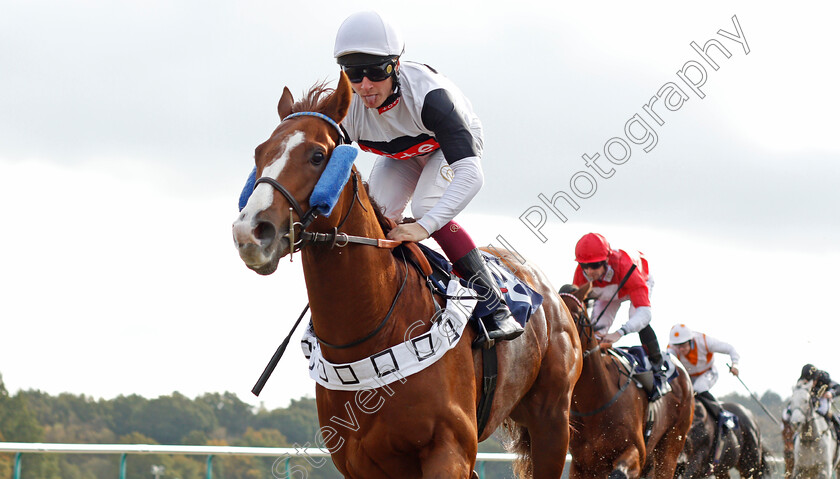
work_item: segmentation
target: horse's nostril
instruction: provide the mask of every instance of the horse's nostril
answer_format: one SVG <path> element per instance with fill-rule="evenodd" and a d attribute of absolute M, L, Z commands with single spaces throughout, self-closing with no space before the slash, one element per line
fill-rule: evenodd
<path fill-rule="evenodd" d="M 254 230 L 255 237 L 261 241 L 269 241 L 276 236 L 277 232 L 276 228 L 269 222 L 264 221 L 260 221 Z"/>

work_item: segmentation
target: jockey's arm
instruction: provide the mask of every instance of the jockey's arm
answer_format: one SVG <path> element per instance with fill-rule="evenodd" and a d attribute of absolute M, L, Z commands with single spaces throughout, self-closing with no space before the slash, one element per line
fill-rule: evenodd
<path fill-rule="evenodd" d="M 454 173 L 452 180 L 439 200 L 423 217 L 417 220 L 418 224 L 431 234 L 450 221 L 467 206 L 483 185 L 484 178 L 479 157 L 473 156 L 454 161 L 450 165 Z"/>
<path fill-rule="evenodd" d="M 831 402 L 829 398 L 825 397 L 820 397 L 818 403 L 817 412 L 822 415 L 825 416 L 829 413 L 830 407 Z"/>
<path fill-rule="evenodd" d="M 472 123 L 466 111 L 462 110 L 464 103 L 460 101 L 448 90 L 441 88 L 429 92 L 424 99 L 421 114 L 421 120 L 424 126 L 434 133 L 444 157 L 454 173 L 450 183 L 436 204 L 417 221 L 430 235 L 450 221 L 467 206 L 483 185 L 484 177 L 481 165 L 481 147 L 483 140 L 480 133 L 473 133 Z"/>
<path fill-rule="evenodd" d="M 740 356 L 736 349 L 730 344 L 706 335 L 706 344 L 709 350 L 714 353 L 720 353 L 730 355 L 731 367 L 737 371 Z"/>
<path fill-rule="evenodd" d="M 637 333 L 650 324 L 652 317 L 650 306 L 641 306 L 639 307 L 631 307 L 628 321 L 619 328 L 618 332 L 624 335 L 631 333 Z"/>

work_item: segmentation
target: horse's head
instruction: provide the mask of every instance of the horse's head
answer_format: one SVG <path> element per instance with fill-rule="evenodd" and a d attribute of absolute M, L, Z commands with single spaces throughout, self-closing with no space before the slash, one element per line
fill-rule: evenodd
<path fill-rule="evenodd" d="M 592 332 L 592 324 L 589 317 L 585 303 L 589 298 L 592 288 L 592 283 L 589 282 L 579 287 L 573 285 L 567 284 L 560 288 L 559 293 L 570 312 L 573 318 L 584 346 L 587 347 L 588 343 L 587 339 L 594 339 Z"/>
<path fill-rule="evenodd" d="M 321 85 L 314 87 L 303 100 L 295 103 L 289 88 L 285 88 L 277 108 L 281 122 L 268 139 L 255 149 L 256 187 L 233 225 L 233 237 L 241 258 L 249 268 L 260 274 L 268 275 L 276 270 L 279 260 L 291 251 L 289 232 L 294 222 L 305 222 L 304 217 L 314 213 L 310 204 L 310 196 L 321 178 L 335 148 L 340 144 L 342 135 L 337 125 L 347 114 L 352 95 L 351 85 L 343 71 L 334 92 Z M 289 115 L 308 112 L 304 115 Z M 307 114 L 315 113 L 323 116 Z"/>
<path fill-rule="evenodd" d="M 796 430 L 810 419 L 814 411 L 814 400 L 812 392 L 813 381 L 803 380 L 799 380 L 793 390 L 789 406 L 791 412 L 790 423 L 793 429 Z"/>

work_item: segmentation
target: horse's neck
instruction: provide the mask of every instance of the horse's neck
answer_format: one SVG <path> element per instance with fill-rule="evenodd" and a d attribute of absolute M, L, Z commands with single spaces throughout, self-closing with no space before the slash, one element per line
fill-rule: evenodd
<path fill-rule="evenodd" d="M 606 394 L 613 392 L 618 388 L 607 366 L 608 361 L 602 355 L 598 347 L 599 343 L 590 330 L 589 336 L 582 333 L 581 338 L 590 337 L 583 345 L 584 351 L 591 351 L 583 361 L 582 372 L 581 377 L 586 395 L 591 398 L 592 395 Z M 577 387 L 575 391 L 577 394 Z"/>
<path fill-rule="evenodd" d="M 391 250 L 367 245 L 351 244 L 342 248 L 319 244 L 302 249 L 303 266 L 315 334 L 328 343 L 342 345 L 358 340 L 375 330 L 386 316 L 405 276 L 401 263 L 399 269 Z M 360 192 L 359 203 L 350 208 L 354 198 L 345 191 L 332 214 L 336 223 L 349 211 L 351 212 L 339 231 L 350 235 L 377 238 L 385 238 L 364 191 Z M 340 350 L 325 348 L 325 355 L 330 361 L 346 359 L 352 355 Z M 387 335 L 389 324 L 377 336 Z M 380 341 L 368 341 L 362 347 L 374 344 Z"/>

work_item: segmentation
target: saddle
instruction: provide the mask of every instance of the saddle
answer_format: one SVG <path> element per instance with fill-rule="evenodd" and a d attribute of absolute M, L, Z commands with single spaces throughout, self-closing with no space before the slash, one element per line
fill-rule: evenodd
<path fill-rule="evenodd" d="M 650 362 L 643 347 L 638 346 L 620 347 L 608 349 L 607 352 L 614 355 L 623 366 L 624 370 L 629 374 L 628 381 L 633 380 L 637 387 L 641 389 L 647 394 L 648 402 L 643 434 L 646 444 L 652 432 L 657 418 L 661 410 L 661 402 L 652 400 L 657 387 L 665 391 L 670 391 L 670 381 L 677 377 L 676 367 L 667 355 L 663 358 L 667 371 L 661 376 L 667 380 L 663 383 L 659 383 L 662 379 L 653 373 L 653 366 Z"/>
<path fill-rule="evenodd" d="M 722 405 L 719 403 L 715 405 L 710 404 L 708 399 L 701 395 L 695 395 L 695 398 L 698 399 L 705 409 L 707 414 L 709 415 L 718 426 L 718 430 L 723 429 L 734 430 L 740 427 L 738 416 L 722 408 Z"/>
<path fill-rule="evenodd" d="M 676 367 L 669 355 L 663 355 L 663 364 L 667 369 L 661 376 L 654 374 L 653 367 L 643 347 L 639 346 L 632 346 L 630 347 L 624 347 L 612 348 L 620 358 L 623 358 L 633 369 L 633 378 L 638 387 L 642 388 L 648 395 L 648 399 L 652 400 L 653 394 L 658 386 L 661 391 L 670 391 L 670 382 L 678 375 Z"/>

